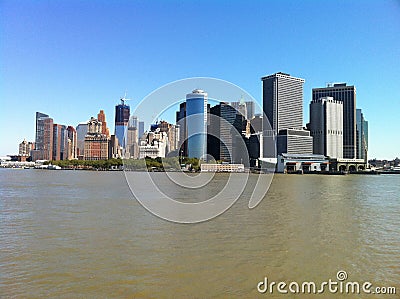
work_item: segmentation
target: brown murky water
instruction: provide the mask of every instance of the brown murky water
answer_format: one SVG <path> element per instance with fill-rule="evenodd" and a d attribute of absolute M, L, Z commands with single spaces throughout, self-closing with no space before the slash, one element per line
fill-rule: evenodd
<path fill-rule="evenodd" d="M 228 298 L 296 298 L 300 295 L 272 293 L 259 294 L 257 284 L 267 276 L 270 282 L 314 281 L 318 284 L 329 279 L 335 280 L 338 270 L 346 270 L 349 281 L 371 282 L 375 286 L 396 286 L 397 295 L 368 295 L 368 298 L 400 298 L 400 175 L 358 176 L 276 175 L 267 195 L 258 207 L 252 210 L 248 209 L 246 195 L 221 216 L 205 223 L 184 225 L 167 222 L 152 215 L 133 199 L 122 172 L 53 171 L 0 169 L 0 297 L 33 298 Z M 325 294 L 299 296 L 305 298 L 365 298 L 366 294 Z"/>

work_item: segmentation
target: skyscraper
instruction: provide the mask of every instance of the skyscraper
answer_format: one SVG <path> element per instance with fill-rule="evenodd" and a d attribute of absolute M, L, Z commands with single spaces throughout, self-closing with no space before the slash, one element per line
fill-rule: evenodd
<path fill-rule="evenodd" d="M 35 149 L 32 153 L 32 161 L 41 160 L 52 160 L 53 147 L 53 119 L 44 113 L 36 112 L 36 126 L 35 145 Z"/>
<path fill-rule="evenodd" d="M 239 122 L 235 122 L 237 114 L 240 112 L 230 105 L 226 103 L 222 102 L 215 106 L 210 109 L 210 123 L 208 131 L 209 134 L 208 139 L 208 153 L 212 156 L 217 160 L 222 160 L 226 162 L 233 162 L 233 134 L 235 137 L 235 132 L 233 132 L 233 125 Z M 235 129 L 240 134 L 242 130 L 241 127 Z"/>
<path fill-rule="evenodd" d="M 247 103 L 242 99 L 239 101 L 235 102 L 231 102 L 231 107 L 233 107 L 238 113 L 242 115 L 247 119 L 248 119 L 247 114 Z"/>
<path fill-rule="evenodd" d="M 83 159 L 84 153 L 84 145 L 85 137 L 87 134 L 88 130 L 88 126 L 87 122 L 82 122 L 76 127 L 77 141 L 77 158 L 79 159 Z"/>
<path fill-rule="evenodd" d="M 343 102 L 335 100 L 333 97 L 323 97 L 316 100 L 312 100 L 310 104 L 310 127 L 311 136 L 313 136 L 313 154 L 320 154 L 334 158 L 339 159 L 343 157 Z"/>
<path fill-rule="evenodd" d="M 64 160 L 64 154 L 66 147 L 67 137 L 66 126 L 64 125 L 57 124 L 53 124 L 53 149 L 52 160 Z"/>
<path fill-rule="evenodd" d="M 138 121 L 138 135 L 139 141 L 140 139 L 144 133 L 145 130 L 144 129 L 145 125 L 144 127 L 144 122 L 142 121 Z"/>
<path fill-rule="evenodd" d="M 362 159 L 366 162 L 367 162 L 368 142 L 368 123 L 364 118 L 364 116 L 361 109 L 356 109 L 356 135 L 357 141 L 356 139 L 357 153 L 357 159 Z"/>
<path fill-rule="evenodd" d="M 107 128 L 106 116 L 104 112 L 104 110 L 100 110 L 99 114 L 98 112 L 98 118 L 97 118 L 101 123 L 102 121 L 102 134 L 107 135 L 105 136 L 110 137 L 110 133 L 108 127 Z"/>
<path fill-rule="evenodd" d="M 71 160 L 77 158 L 77 133 L 74 127 L 72 126 L 68 126 L 67 129 L 67 146 L 66 150 L 65 159 Z"/>
<path fill-rule="evenodd" d="M 281 72 L 261 78 L 263 85 L 263 111 L 271 125 L 273 132 L 278 136 L 279 131 L 285 129 L 302 129 L 303 125 L 303 85 L 305 81 L 304 79 L 297 78 Z"/>
<path fill-rule="evenodd" d="M 187 140 L 186 119 L 186 102 L 182 102 L 179 107 L 179 111 L 176 112 L 176 125 L 180 127 L 179 136 L 179 144 L 178 146 L 180 151 L 179 154 L 181 156 L 187 156 Z"/>
<path fill-rule="evenodd" d="M 124 153 L 124 157 L 127 158 L 137 158 L 138 156 L 138 142 L 139 138 L 138 137 L 138 120 L 137 116 L 131 116 L 129 120 L 129 121 L 126 134 L 127 134 L 126 139 L 126 145 Z"/>
<path fill-rule="evenodd" d="M 245 116 L 247 120 L 251 120 L 255 115 L 255 103 L 252 101 L 245 101 L 242 99 L 241 101 L 231 102 L 231 106 L 241 113 Z"/>
<path fill-rule="evenodd" d="M 231 163 L 243 163 L 247 168 L 249 161 L 247 143 L 248 138 L 251 132 L 250 126 L 250 122 L 246 120 L 246 116 L 241 113 L 237 113 L 230 132 L 232 140 Z"/>
<path fill-rule="evenodd" d="M 207 100 L 208 96 L 207 93 L 199 89 L 195 89 L 190 93 L 186 95 L 186 122 L 187 134 L 188 138 L 187 143 L 188 156 L 193 158 L 194 157 L 201 159 L 206 159 L 207 149 Z"/>
<path fill-rule="evenodd" d="M 363 124 L 363 128 L 364 144 L 364 148 L 362 149 L 365 154 L 364 160 L 367 164 L 368 160 L 368 150 L 369 146 L 368 139 L 369 134 L 368 131 L 368 120 L 367 122 L 364 118 Z"/>
<path fill-rule="evenodd" d="M 128 125 L 130 114 L 130 106 L 125 104 L 125 98 L 121 98 L 121 104 L 116 105 L 115 110 L 115 135 L 117 136 L 120 146 L 125 147 L 126 141 L 125 135 L 125 131 Z"/>
<path fill-rule="evenodd" d="M 245 104 L 246 102 L 247 114 L 247 119 L 250 120 L 254 118 L 255 114 L 255 102 L 251 101 L 246 101 Z"/>
<path fill-rule="evenodd" d="M 128 126 L 127 133 L 127 139 L 125 151 L 125 158 L 132 158 L 136 159 L 138 156 L 139 151 L 138 144 L 138 131 L 136 126 Z"/>
<path fill-rule="evenodd" d="M 312 91 L 312 99 L 313 101 L 323 97 L 333 97 L 334 100 L 343 102 L 343 158 L 348 159 L 354 159 L 357 157 L 356 134 L 356 90 L 355 86 L 349 86 L 345 83 L 339 83 L 337 84 L 328 84 L 328 86 L 324 88 L 314 88 Z"/>
<path fill-rule="evenodd" d="M 279 72 L 262 78 L 263 86 L 263 111 L 266 117 L 263 121 L 263 153 L 264 157 L 272 157 L 276 156 L 271 136 L 277 136 L 276 141 L 277 154 L 286 153 L 307 154 L 312 152 L 312 139 L 308 131 L 303 131 L 303 89 L 304 79 L 293 77 L 285 73 Z"/>
<path fill-rule="evenodd" d="M 136 116 L 131 116 L 129 122 L 128 126 L 130 127 L 134 127 L 138 129 L 138 117 Z"/>
<path fill-rule="evenodd" d="M 111 135 L 108 144 L 108 158 L 119 158 L 121 157 L 121 153 L 120 148 L 118 145 L 118 143 L 119 143 L 117 138 L 115 135 Z"/>
<path fill-rule="evenodd" d="M 84 147 L 84 160 L 101 160 L 108 159 L 109 153 L 108 145 L 109 147 L 109 141 L 106 135 L 102 134 L 102 123 L 93 117 L 88 121 L 88 130 L 87 134 L 85 138 Z"/>
<path fill-rule="evenodd" d="M 251 119 L 250 123 L 251 129 L 251 133 L 263 132 L 262 131 L 263 120 L 261 116 L 262 115 L 256 115 Z"/>

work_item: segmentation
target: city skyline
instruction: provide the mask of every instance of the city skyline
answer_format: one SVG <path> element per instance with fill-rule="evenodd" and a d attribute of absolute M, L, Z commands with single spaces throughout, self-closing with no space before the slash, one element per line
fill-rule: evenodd
<path fill-rule="evenodd" d="M 177 150 L 178 143 L 183 145 L 177 154 L 207 160 L 206 155 L 211 155 L 214 159 L 232 163 L 243 160 L 243 152 L 247 151 L 251 159 L 268 157 L 275 158 L 276 154 L 268 151 L 265 147 L 261 156 L 260 142 L 250 136 L 261 133 L 257 119 L 264 123 L 264 137 L 276 135 L 277 154 L 303 155 L 321 154 L 333 159 L 343 157 L 343 129 L 346 125 L 343 116 L 344 101 L 348 99 L 355 102 L 355 86 L 348 87 L 345 83 L 337 84 L 313 91 L 314 96 L 318 94 L 333 93 L 335 97 L 316 97 L 310 104 L 310 121 L 305 128 L 302 123 L 303 113 L 302 101 L 304 79 L 293 77 L 286 73 L 279 72 L 262 78 L 263 86 L 263 105 L 264 117 L 254 114 L 254 102 L 244 101 L 243 95 L 240 101 L 228 103 L 216 100 L 211 101 L 219 103 L 212 106 L 208 103 L 208 94 L 203 90 L 196 89 L 186 95 L 186 102 L 175 105 L 176 109 L 176 126 L 164 120 L 153 122 L 145 135 L 138 135 L 138 117 L 130 114 L 130 107 L 124 102 L 128 100 L 124 97 L 115 108 L 115 127 L 121 126 L 121 137 L 117 136 L 119 130 L 115 130 L 115 135 L 110 135 L 104 111 L 100 110 L 96 118 L 92 117 L 87 123 L 80 123 L 76 129 L 68 125 L 68 138 L 66 125 L 55 124 L 47 114 L 36 112 L 36 130 L 35 145 L 35 160 L 41 160 L 46 154 L 46 145 L 52 156 L 47 160 L 69 160 L 74 159 L 95 160 L 119 157 L 130 158 L 146 157 L 161 158 Z M 364 118 L 362 110 L 354 107 L 346 113 L 358 115 L 354 135 L 357 139 L 357 158 L 367 162 L 368 144 L 368 121 Z M 42 119 L 51 121 L 49 135 L 53 140 L 47 140 L 45 148 L 41 145 L 46 134 L 45 123 L 41 124 Z M 27 143 L 25 139 L 19 146 L 19 155 L 25 155 Z M 239 138 L 247 145 L 239 150 Z M 342 104 L 335 109 L 330 108 L 334 103 Z M 259 148 L 259 154 L 254 155 L 254 146 Z M 121 146 L 121 151 L 116 149 L 117 143 Z M 347 97 L 347 87 L 351 92 Z M 251 112 L 249 118 L 247 104 Z M 233 126 L 238 133 L 232 132 Z M 82 144 L 85 148 L 82 156 Z M 268 129 L 270 122 L 273 127 Z"/>
<path fill-rule="evenodd" d="M 215 77 L 230 81 L 246 89 L 260 104 L 262 95 L 259 77 L 281 71 L 305 79 L 303 106 L 307 108 L 312 98 L 311 89 L 325 87 L 327 82 L 346 82 L 357 87 L 357 108 L 361 108 L 369 124 L 369 158 L 392 159 L 399 155 L 400 141 L 394 137 L 400 124 L 397 116 L 400 94 L 398 88 L 400 63 L 398 58 L 400 23 L 400 4 L 394 1 L 377 2 L 367 1 L 318 3 L 313 1 L 304 3 L 286 2 L 238 2 L 228 6 L 224 3 L 203 2 L 199 4 L 171 2 L 135 3 L 118 3 L 113 5 L 104 3 L 60 2 L 56 3 L 3 1 L 0 8 L 1 52 L 1 86 L 0 93 L 3 114 L 0 132 L 4 140 L 1 144 L 0 155 L 15 154 L 21 140 L 34 141 L 35 111 L 41 111 L 50 115 L 59 124 L 75 126 L 96 115 L 100 109 L 111 116 L 125 89 L 132 100 L 131 111 L 138 102 L 155 89 L 169 82 L 188 77 L 204 76 Z M 181 26 L 189 10 L 200 10 L 213 22 Z M 304 109 L 303 125 L 309 120 L 308 109 Z M 204 40 L 205 48 L 194 46 L 196 40 Z M 110 131 L 114 133 L 113 123 L 109 117 Z M 13 122 L 18 112 L 18 122 Z"/>

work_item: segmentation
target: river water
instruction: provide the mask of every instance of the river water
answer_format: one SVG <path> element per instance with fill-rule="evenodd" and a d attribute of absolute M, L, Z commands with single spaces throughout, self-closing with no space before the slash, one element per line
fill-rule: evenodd
<path fill-rule="evenodd" d="M 177 224 L 160 219 L 148 212 L 133 198 L 122 172 L 61 171 L 0 169 L 0 297 L 33 298 L 275 298 L 366 298 L 366 294 L 332 294 L 327 292 L 311 295 L 279 294 L 276 290 L 261 295 L 257 290 L 257 285 L 261 280 L 292 282 L 314 281 L 318 284 L 329 279 L 336 280 L 337 271 L 347 271 L 348 281 L 371 282 L 373 286 L 396 287 L 397 295 L 368 295 L 368 298 L 400 298 L 400 175 L 363 176 L 359 175 L 335 176 L 309 175 L 275 175 L 267 196 L 255 209 L 249 210 L 246 195 L 240 198 L 228 211 L 212 220 L 197 224 Z"/>

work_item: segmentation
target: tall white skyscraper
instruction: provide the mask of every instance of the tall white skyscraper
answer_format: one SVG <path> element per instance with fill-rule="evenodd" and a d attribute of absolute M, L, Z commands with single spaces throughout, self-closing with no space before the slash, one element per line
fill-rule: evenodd
<path fill-rule="evenodd" d="M 320 97 L 322 98 L 312 100 L 310 104 L 310 126 L 311 136 L 313 136 L 313 150 L 314 154 L 322 154 L 331 158 L 343 158 L 343 102 L 336 100 L 332 97 Z"/>

